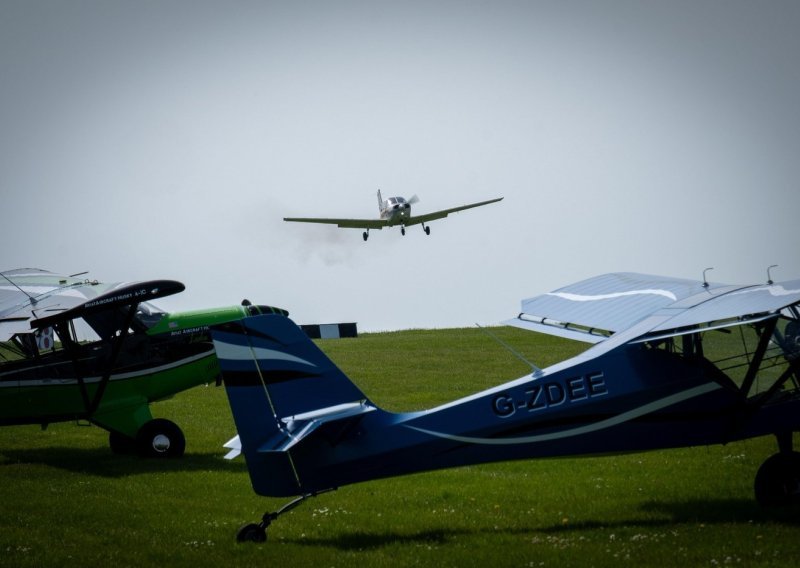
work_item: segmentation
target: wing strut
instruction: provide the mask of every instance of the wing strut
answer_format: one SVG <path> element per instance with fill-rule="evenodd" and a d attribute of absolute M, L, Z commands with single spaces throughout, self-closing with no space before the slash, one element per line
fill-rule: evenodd
<path fill-rule="evenodd" d="M 84 375 L 82 371 L 79 356 L 79 346 L 73 339 L 70 329 L 75 329 L 71 326 L 72 320 L 65 320 L 53 324 L 57 331 L 71 359 L 83 401 L 87 419 L 97 411 L 120 353 L 139 304 L 138 301 L 130 304 L 121 328 L 113 339 L 110 354 L 93 397 L 90 398 Z"/>
<path fill-rule="evenodd" d="M 741 391 L 746 399 L 754 382 L 761 363 L 777 326 L 778 319 L 777 317 L 768 321 L 762 330 L 757 347 L 752 360 L 742 384 Z"/>
<path fill-rule="evenodd" d="M 112 351 L 105 371 L 102 376 L 93 400 L 88 410 L 89 415 L 94 414 L 99 406 L 120 352 L 123 343 L 127 335 L 139 304 L 138 302 L 133 302 L 130 306 L 126 315 L 122 328 L 112 344 Z"/>

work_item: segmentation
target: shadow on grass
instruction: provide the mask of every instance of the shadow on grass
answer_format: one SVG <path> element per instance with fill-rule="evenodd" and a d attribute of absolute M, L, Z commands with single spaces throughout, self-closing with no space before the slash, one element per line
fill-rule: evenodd
<path fill-rule="evenodd" d="M 758 506 L 754 501 L 746 499 L 709 499 L 674 502 L 650 501 L 641 505 L 641 510 L 649 515 L 663 517 L 607 521 L 594 520 L 543 527 L 523 527 L 495 530 L 490 532 L 522 534 L 543 533 L 555 534 L 602 529 L 641 528 L 659 528 L 688 523 L 695 524 L 728 524 L 777 523 L 791 525 L 800 525 L 800 507 L 765 509 Z M 344 551 L 372 550 L 394 545 L 429 546 L 445 545 L 454 538 L 480 534 L 488 531 L 445 528 L 420 531 L 412 534 L 395 532 L 378 533 L 361 531 L 344 534 L 338 533 L 329 537 L 291 539 L 287 541 L 297 545 L 329 547 Z"/>
<path fill-rule="evenodd" d="M 608 522 L 604 521 L 587 521 L 541 528 L 536 532 L 557 533 L 604 528 L 639 527 L 662 527 L 684 523 L 712 524 L 734 523 L 745 524 L 770 522 L 791 525 L 800 525 L 800 507 L 794 506 L 768 509 L 758 506 L 754 501 L 745 499 L 710 499 L 675 502 L 650 501 L 643 504 L 641 510 L 650 514 L 663 515 L 658 519 L 634 519 Z"/>
<path fill-rule="evenodd" d="M 0 469 L 13 465 L 43 465 L 82 474 L 113 478 L 118 478 L 155 472 L 184 471 L 197 471 L 246 472 L 245 460 L 224 460 L 220 454 L 196 454 L 188 453 L 180 458 L 164 459 L 142 458 L 131 455 L 116 455 L 106 448 L 83 449 L 71 447 L 52 447 L 24 450 L 8 450 L 0 451 Z"/>
<path fill-rule="evenodd" d="M 459 536 L 476 534 L 472 531 L 445 529 L 434 529 L 411 534 L 387 532 L 383 533 L 356 532 L 347 534 L 337 534 L 328 538 L 303 538 L 283 541 L 299 545 L 331 547 L 344 551 L 373 550 L 391 545 L 412 546 L 439 546 L 447 544 L 449 540 Z"/>

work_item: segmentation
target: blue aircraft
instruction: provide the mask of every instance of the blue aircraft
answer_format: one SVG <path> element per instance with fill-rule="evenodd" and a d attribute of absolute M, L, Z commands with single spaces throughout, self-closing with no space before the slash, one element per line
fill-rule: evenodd
<path fill-rule="evenodd" d="M 349 484 L 428 470 L 504 460 L 623 452 L 726 443 L 755 436 L 776 435 L 779 451 L 764 462 L 755 477 L 755 497 L 765 507 L 800 500 L 800 454 L 792 449 L 792 433 L 800 430 L 800 280 L 744 286 L 629 273 L 615 273 L 595 277 L 522 302 L 522 311 L 507 324 L 594 344 L 578 356 L 541 370 L 533 364 L 531 374 L 430 410 L 408 413 L 382 411 L 343 374 L 288 317 L 279 314 L 249 317 L 211 328 L 212 336 L 254 490 L 260 495 L 296 497 L 281 509 L 239 529 L 239 541 L 265 541 L 268 524 L 309 497 Z"/>

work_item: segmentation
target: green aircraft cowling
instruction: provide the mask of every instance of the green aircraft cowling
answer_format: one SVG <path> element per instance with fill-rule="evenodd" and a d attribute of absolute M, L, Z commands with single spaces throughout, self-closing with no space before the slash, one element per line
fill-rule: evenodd
<path fill-rule="evenodd" d="M 84 297 L 76 304 L 57 298 L 58 292 L 68 285 L 70 299 L 83 288 L 71 280 L 59 280 L 61 288 L 42 293 L 40 277 L 36 295 L 26 290 L 24 283 L 16 287 L 27 297 L 31 330 L 15 333 L 9 341 L 0 344 L 0 425 L 25 424 L 47 424 L 61 421 L 86 420 L 107 430 L 112 451 L 155 457 L 178 457 L 185 452 L 185 438 L 179 427 L 167 419 L 153 419 L 149 405 L 192 387 L 217 381 L 221 373 L 207 327 L 262 313 L 286 313 L 282 310 L 265 306 L 244 305 L 167 314 L 149 304 L 149 300 L 183 291 L 183 285 L 174 281 L 153 281 L 105 285 L 87 281 Z M 14 311 L 0 311 L 0 323 L 13 320 L 17 330 L 24 313 L 18 301 Z M 75 324 L 79 321 L 93 330 L 96 336 L 91 341 L 79 341 Z M 48 305 L 46 310 L 36 308 Z"/>

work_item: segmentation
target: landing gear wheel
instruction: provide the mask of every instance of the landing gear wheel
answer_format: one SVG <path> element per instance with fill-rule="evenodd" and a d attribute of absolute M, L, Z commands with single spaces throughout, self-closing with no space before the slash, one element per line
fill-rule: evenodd
<path fill-rule="evenodd" d="M 267 538 L 266 529 L 259 524 L 252 523 L 242 526 L 237 533 L 237 542 L 252 542 L 261 543 L 266 542 Z"/>
<path fill-rule="evenodd" d="M 136 454 L 137 444 L 135 439 L 115 431 L 109 431 L 109 445 L 112 453 L 123 455 Z"/>
<path fill-rule="evenodd" d="M 430 227 L 424 227 L 424 232 L 425 230 L 426 235 L 430 235 Z"/>
<path fill-rule="evenodd" d="M 401 235 L 404 236 L 405 236 L 406 230 L 405 232 L 405 227 L 401 227 Z"/>
<path fill-rule="evenodd" d="M 165 419 L 154 419 L 142 425 L 137 435 L 137 445 L 139 453 L 144 457 L 166 458 L 181 457 L 185 450 L 185 438 L 179 427 L 174 423 Z"/>
<path fill-rule="evenodd" d="M 757 473 L 754 485 L 756 502 L 763 507 L 772 507 L 794 505 L 800 504 L 800 453 L 792 451 L 778 453 L 771 456 L 762 464 Z"/>
<path fill-rule="evenodd" d="M 368 240 L 368 232 L 364 231 L 362 237 L 363 235 L 363 240 L 366 241 Z"/>

